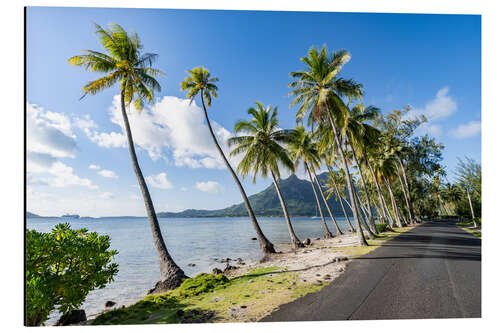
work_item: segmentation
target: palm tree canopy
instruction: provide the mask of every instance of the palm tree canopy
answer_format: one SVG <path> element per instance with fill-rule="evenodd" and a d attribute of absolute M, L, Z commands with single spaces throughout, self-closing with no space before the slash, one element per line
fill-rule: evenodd
<path fill-rule="evenodd" d="M 298 121 L 304 118 L 309 111 L 311 111 L 311 117 L 316 120 L 323 118 L 327 101 L 329 94 L 333 93 L 340 97 L 348 96 L 357 97 L 361 97 L 363 93 L 362 85 L 357 83 L 350 79 L 345 79 L 337 77 L 344 64 L 350 60 L 350 54 L 345 50 L 341 50 L 334 52 L 329 56 L 325 44 L 320 50 L 315 47 L 310 48 L 307 56 L 300 59 L 306 66 L 306 69 L 302 71 L 291 72 L 291 77 L 296 80 L 288 84 L 293 90 L 289 93 L 294 96 L 291 106 L 300 105 L 296 116 Z"/>
<path fill-rule="evenodd" d="M 309 132 L 302 125 L 298 125 L 295 129 L 292 134 L 291 140 L 287 147 L 290 153 L 291 158 L 294 162 L 295 169 L 297 169 L 300 162 L 302 161 L 308 164 L 310 168 L 314 169 L 319 168 L 321 163 L 317 147 L 317 143 L 313 140 L 313 134 Z"/>
<path fill-rule="evenodd" d="M 184 79 L 181 83 L 181 91 L 188 91 L 187 98 L 190 98 L 191 104 L 198 94 L 198 93 L 202 93 L 202 97 L 207 101 L 207 107 L 211 107 L 212 97 L 217 98 L 217 92 L 218 88 L 215 83 L 220 80 L 216 77 L 212 77 L 209 71 L 205 68 L 200 66 L 186 72 L 190 75 Z"/>
<path fill-rule="evenodd" d="M 286 149 L 282 145 L 289 143 L 293 134 L 293 130 L 280 130 L 277 118 L 277 107 L 273 108 L 270 106 L 264 107 L 260 102 L 256 102 L 256 108 L 252 107 L 248 109 L 248 114 L 254 117 L 249 121 L 241 120 L 236 123 L 234 130 L 236 134 L 242 133 L 244 135 L 232 137 L 228 141 L 229 146 L 236 146 L 229 155 L 234 156 L 242 153 L 246 153 L 236 169 L 244 177 L 252 172 L 253 174 L 253 182 L 255 183 L 257 174 L 260 172 L 262 177 L 266 177 L 270 171 L 280 179 L 279 164 L 293 172 L 294 167 Z"/>
<path fill-rule="evenodd" d="M 145 101 L 149 102 L 153 101 L 155 91 L 159 92 L 161 88 L 155 77 L 164 74 L 159 70 L 152 67 L 153 63 L 157 58 L 157 54 L 151 53 L 141 53 L 143 46 L 140 41 L 139 36 L 134 32 L 127 33 L 121 26 L 115 23 L 111 23 L 108 29 L 103 29 L 99 24 L 94 23 L 99 40 L 106 53 L 89 50 L 83 50 L 84 54 L 71 57 L 67 61 L 74 66 L 82 67 L 92 72 L 107 73 L 107 75 L 91 82 L 87 83 L 83 88 L 84 94 L 82 98 L 89 94 L 93 95 L 119 82 L 122 94 L 124 95 L 124 102 L 128 106 L 133 102 L 136 110 L 142 110 Z"/>

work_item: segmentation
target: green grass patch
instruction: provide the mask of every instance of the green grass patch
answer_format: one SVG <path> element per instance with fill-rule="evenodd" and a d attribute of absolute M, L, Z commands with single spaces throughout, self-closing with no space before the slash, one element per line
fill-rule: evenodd
<path fill-rule="evenodd" d="M 473 230 L 466 227 L 460 226 L 459 226 L 461 229 L 467 232 L 472 234 L 477 237 L 480 238 L 482 237 L 482 232 L 477 230 Z M 458 223 L 457 224 L 458 226 Z"/>
<path fill-rule="evenodd" d="M 163 294 L 147 296 L 135 304 L 128 307 L 107 312 L 97 317 L 91 324 L 95 325 L 118 324 L 148 324 L 194 322 L 219 322 L 256 321 L 269 313 L 281 304 L 287 303 L 308 293 L 320 290 L 324 285 L 305 284 L 298 281 L 299 273 L 295 272 L 289 272 L 278 267 L 265 267 L 252 270 L 244 275 L 230 279 L 222 275 L 214 275 L 203 273 L 191 279 L 186 279 L 180 287 L 176 289 Z"/>
<path fill-rule="evenodd" d="M 400 234 L 409 230 L 413 229 L 414 226 L 409 226 L 407 227 L 399 228 L 395 228 L 391 229 L 387 227 L 386 231 L 382 232 L 375 236 L 373 240 L 367 239 L 368 246 L 348 246 L 332 247 L 331 249 L 335 251 L 340 251 L 344 252 L 347 257 L 352 258 L 356 258 L 371 252 L 376 249 L 381 245 L 388 240 L 393 238 Z"/>

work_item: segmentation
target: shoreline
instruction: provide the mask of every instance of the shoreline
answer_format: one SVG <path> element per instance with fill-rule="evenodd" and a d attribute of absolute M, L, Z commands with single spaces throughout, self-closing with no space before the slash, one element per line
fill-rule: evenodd
<path fill-rule="evenodd" d="M 293 251 L 289 243 L 277 243 L 277 253 L 264 263 L 254 262 L 240 265 L 223 273 L 225 282 L 212 288 L 204 289 L 199 293 L 186 296 L 186 289 L 182 286 L 175 290 L 162 294 L 146 296 L 130 305 L 119 304 L 96 315 L 90 315 L 86 324 L 141 324 L 199 322 L 252 322 L 257 321 L 274 311 L 282 304 L 288 303 L 309 293 L 318 291 L 333 281 L 346 271 L 349 262 L 364 254 L 373 251 L 386 241 L 404 232 L 414 228 L 414 225 L 381 233 L 376 239 L 368 241 L 370 246 L 358 247 L 356 234 L 349 233 L 329 239 L 314 239 L 310 245 Z M 220 276 L 206 273 L 202 273 L 190 279 L 192 283 Z"/>

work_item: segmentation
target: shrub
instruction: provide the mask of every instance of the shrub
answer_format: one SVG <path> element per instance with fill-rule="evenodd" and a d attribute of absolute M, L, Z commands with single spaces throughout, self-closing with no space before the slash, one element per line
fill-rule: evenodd
<path fill-rule="evenodd" d="M 26 325 L 31 326 L 39 326 L 47 320 L 50 313 L 58 306 L 58 310 L 63 314 L 78 308 L 84 301 L 88 293 L 92 290 L 102 288 L 114 278 L 118 271 L 118 265 L 110 261 L 118 252 L 114 250 L 109 250 L 110 244 L 110 238 L 106 235 L 100 236 L 94 232 L 89 232 L 85 229 L 72 230 L 67 222 L 56 225 L 49 233 L 44 233 L 33 230 L 27 230 L 26 237 Z"/>
<path fill-rule="evenodd" d="M 380 233 L 386 231 L 388 228 L 388 224 L 386 223 L 378 223 L 377 225 L 376 223 L 376 228 L 378 233 Z"/>

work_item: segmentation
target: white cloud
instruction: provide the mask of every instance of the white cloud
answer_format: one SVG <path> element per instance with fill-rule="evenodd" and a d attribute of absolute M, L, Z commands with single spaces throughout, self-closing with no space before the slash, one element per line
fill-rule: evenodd
<path fill-rule="evenodd" d="M 180 188 L 181 191 L 186 192 L 188 189 L 187 188 L 183 186 L 183 187 Z"/>
<path fill-rule="evenodd" d="M 127 141 L 125 135 L 114 131 L 109 133 L 103 132 L 98 132 L 98 125 L 91 119 L 89 115 L 85 115 L 83 119 L 81 118 L 75 118 L 75 125 L 83 131 L 91 141 L 97 144 L 98 146 L 106 148 L 127 147 Z"/>
<path fill-rule="evenodd" d="M 451 135 L 457 138 L 467 138 L 472 137 L 480 133 L 481 131 L 481 122 L 479 121 L 470 121 L 469 123 L 460 125 L 455 129 L 451 131 Z"/>
<path fill-rule="evenodd" d="M 89 169 L 95 170 L 99 170 L 100 168 L 100 166 L 98 165 L 91 164 L 90 166 L 89 164 Z"/>
<path fill-rule="evenodd" d="M 448 95 L 449 87 L 442 87 L 436 94 L 435 98 L 426 104 L 424 108 L 415 108 L 409 112 L 408 117 L 411 118 L 417 116 L 421 114 L 425 115 L 429 122 L 437 120 L 446 118 L 453 114 L 457 109 L 457 104 L 453 98 Z"/>
<path fill-rule="evenodd" d="M 69 119 L 64 114 L 48 111 L 44 111 L 44 109 L 34 104 L 27 103 L 27 151 L 46 154 L 56 158 L 73 157 L 78 150 L 75 139 L 77 137 L 72 133 Z"/>
<path fill-rule="evenodd" d="M 160 174 L 150 176 L 146 176 L 146 182 L 151 186 L 156 188 L 165 189 L 169 189 L 173 188 L 173 186 L 168 180 L 166 176 L 166 173 L 158 173 Z"/>
<path fill-rule="evenodd" d="M 166 159 L 167 152 L 171 152 L 176 166 L 186 166 L 192 168 L 216 168 L 221 169 L 225 167 L 214 144 L 204 121 L 204 116 L 201 108 L 194 103 L 190 104 L 190 100 L 169 96 L 165 96 L 150 107 L 138 113 L 131 104 L 128 115 L 135 145 L 140 149 L 146 150 L 153 160 Z M 112 132 L 107 133 L 97 131 L 97 125 L 87 116 L 78 121 L 78 125 L 92 141 L 103 147 L 126 147 L 126 140 L 123 134 Z M 229 157 L 229 149 L 226 142 L 233 134 L 213 120 L 211 123 L 219 143 L 225 154 Z M 113 123 L 119 125 L 123 129 L 123 122 L 118 94 L 113 100 L 110 110 L 110 118 Z M 239 159 L 233 159 L 231 164 L 236 164 Z"/>
<path fill-rule="evenodd" d="M 76 185 L 96 189 L 97 187 L 88 179 L 80 177 L 73 172 L 73 168 L 60 161 L 61 158 L 74 158 L 78 149 L 76 143 L 76 137 L 73 133 L 70 120 L 67 116 L 61 113 L 46 111 L 42 108 L 34 104 L 27 103 L 27 174 L 29 181 L 28 185 L 33 186 L 48 185 L 52 187 L 63 187 Z"/>
<path fill-rule="evenodd" d="M 106 170 L 104 169 L 99 171 L 98 170 L 98 174 L 104 177 L 108 178 L 112 178 L 116 179 L 118 178 L 118 174 L 117 176 L 116 173 L 110 170 Z"/>
<path fill-rule="evenodd" d="M 103 199 L 110 199 L 114 198 L 114 197 L 113 193 L 109 192 L 104 192 L 100 194 L 99 197 Z"/>
<path fill-rule="evenodd" d="M 44 166 L 40 164 L 34 164 L 34 168 L 31 169 L 30 173 L 44 173 L 54 176 L 49 179 L 45 178 L 34 178 L 40 181 L 44 182 L 53 187 L 65 187 L 74 185 L 86 187 L 97 190 L 98 186 L 93 184 L 90 180 L 86 178 L 82 178 L 72 172 L 74 169 L 59 161 L 53 163 L 48 167 Z"/>
<path fill-rule="evenodd" d="M 213 194 L 220 193 L 218 192 L 222 191 L 222 187 L 218 182 L 214 181 L 208 181 L 204 182 L 196 182 L 196 188 L 200 190 L 201 191 Z"/>

